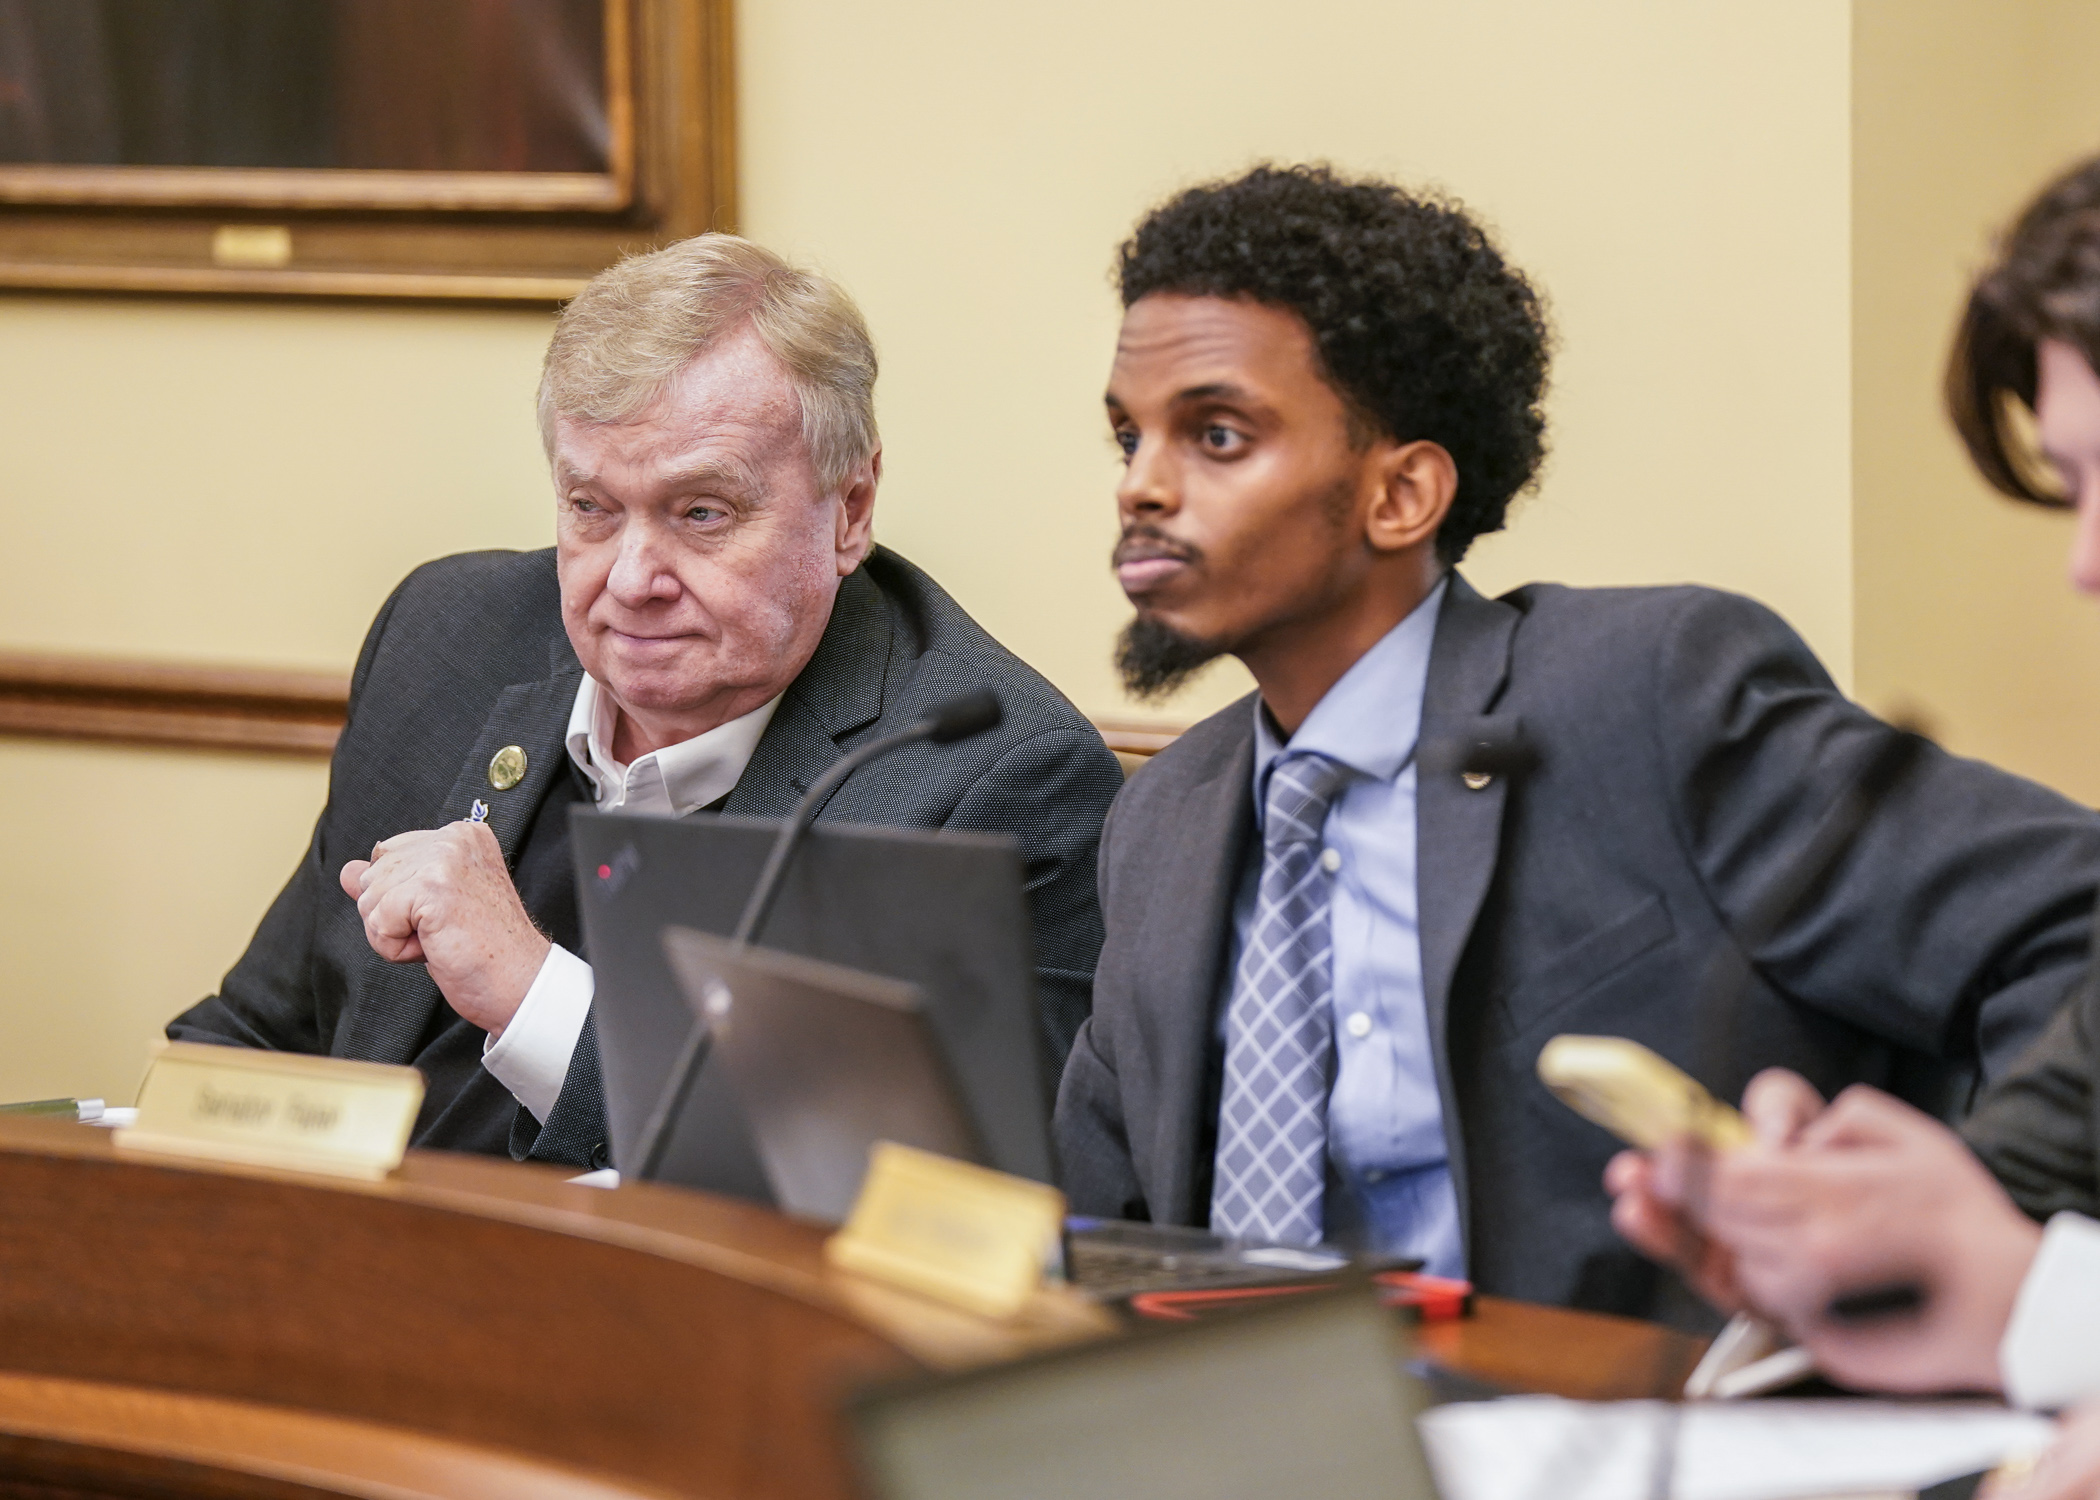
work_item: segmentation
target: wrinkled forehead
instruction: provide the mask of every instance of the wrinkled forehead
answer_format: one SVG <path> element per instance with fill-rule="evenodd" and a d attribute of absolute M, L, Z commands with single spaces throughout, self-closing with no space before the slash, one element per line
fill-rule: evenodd
<path fill-rule="evenodd" d="M 746 470 L 752 477 L 785 469 L 807 468 L 810 462 L 799 397 L 786 368 L 747 329 L 695 354 L 640 410 L 622 420 L 599 423 L 562 414 L 555 418 L 555 466 L 558 476 L 589 477 L 611 461 L 631 466 L 699 465 Z"/>

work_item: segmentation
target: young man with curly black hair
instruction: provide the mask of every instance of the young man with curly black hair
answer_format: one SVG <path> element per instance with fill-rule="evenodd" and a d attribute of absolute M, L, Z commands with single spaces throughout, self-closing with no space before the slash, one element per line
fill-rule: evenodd
<path fill-rule="evenodd" d="M 1926 750 L 1807 903 L 1759 940 L 1746 917 L 1790 873 L 1830 807 L 1896 732 L 1844 698 L 1794 632 L 1754 602 L 1697 587 L 1585 590 L 1538 584 L 1484 599 L 1455 570 L 1475 536 L 1496 530 L 1542 460 L 1549 333 L 1537 294 L 1475 221 L 1450 201 L 1315 168 L 1265 169 L 1184 193 L 1148 217 L 1120 253 L 1124 321 L 1107 391 L 1107 416 L 1127 459 L 1115 569 L 1137 612 L 1118 654 L 1133 689 L 1161 693 L 1220 653 L 1245 662 L 1260 691 L 1194 727 L 1132 779 L 1110 813 L 1099 867 L 1107 940 L 1056 1111 L 1066 1188 L 1077 1212 L 1213 1227 L 1235 1237 L 1412 1254 L 1491 1293 L 1700 1323 L 1712 1315 L 1613 1234 L 1599 1176 L 1616 1143 L 1553 1100 L 1533 1072 L 1542 1043 L 1563 1031 L 1640 1039 L 1733 1098 L 1757 1067 L 1783 1063 L 1828 1090 L 1865 1078 L 1951 1111 L 2040 1031 L 2082 970 L 2100 863 L 2100 819 L 2037 785 Z M 1747 965 L 1728 1065 L 1700 1066 L 1701 976 L 1733 950 Z"/>

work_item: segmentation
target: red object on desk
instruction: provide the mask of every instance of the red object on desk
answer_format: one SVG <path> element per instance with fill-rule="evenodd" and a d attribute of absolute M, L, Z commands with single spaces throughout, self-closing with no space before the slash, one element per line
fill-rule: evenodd
<path fill-rule="evenodd" d="M 1311 1280 L 1237 1287 L 1143 1292 L 1130 1297 L 1127 1305 L 1133 1313 L 1151 1320 L 1192 1321 L 1204 1316 L 1272 1298 L 1329 1289 L 1337 1284 L 1331 1277 Z M 1385 1307 L 1409 1309 L 1421 1321 L 1438 1322 L 1460 1319 L 1472 1312 L 1473 1290 L 1470 1282 L 1416 1272 L 1392 1271 L 1375 1274 L 1371 1279 Z"/>

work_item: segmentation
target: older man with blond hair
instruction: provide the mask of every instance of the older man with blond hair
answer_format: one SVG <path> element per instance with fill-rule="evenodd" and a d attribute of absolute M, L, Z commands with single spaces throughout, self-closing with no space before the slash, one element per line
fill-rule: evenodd
<path fill-rule="evenodd" d="M 416 569 L 384 605 L 362 649 L 325 806 L 306 855 L 219 991 L 169 1024 L 170 1038 L 414 1064 L 428 1083 L 415 1144 L 603 1166 L 604 1109 L 567 837 L 572 804 L 637 813 L 779 815 L 851 747 L 918 719 L 938 699 L 989 686 L 1006 709 L 998 730 L 940 751 L 905 751 L 856 771 L 821 810 L 824 819 L 1012 834 L 1025 857 L 1045 1033 L 1060 1059 L 1086 1012 L 1101 929 L 1092 873 L 1099 830 L 1121 775 L 1097 733 L 1054 688 L 990 637 L 931 578 L 871 538 L 882 455 L 872 407 L 877 357 L 858 311 L 840 287 L 736 236 L 709 234 L 625 261 L 598 276 L 561 315 L 546 357 L 538 410 L 555 489 L 555 548 L 452 556 Z"/>

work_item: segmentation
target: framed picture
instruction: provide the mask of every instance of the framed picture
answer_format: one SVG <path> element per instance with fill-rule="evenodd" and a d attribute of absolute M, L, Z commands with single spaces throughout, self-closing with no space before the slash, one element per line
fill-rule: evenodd
<path fill-rule="evenodd" d="M 0 0 L 0 288 L 549 302 L 565 298 L 622 253 L 735 223 L 731 0 Z"/>

